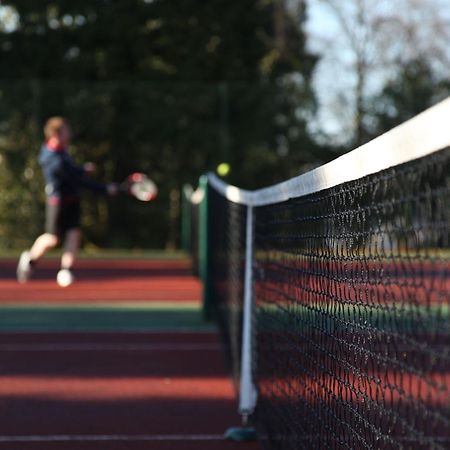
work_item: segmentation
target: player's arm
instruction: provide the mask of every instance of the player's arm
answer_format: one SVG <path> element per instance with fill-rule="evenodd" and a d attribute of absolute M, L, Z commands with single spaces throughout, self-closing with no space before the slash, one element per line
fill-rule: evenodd
<path fill-rule="evenodd" d="M 95 166 L 91 163 L 87 163 L 81 167 L 76 165 L 71 162 L 72 161 L 68 159 L 63 161 L 64 170 L 65 176 L 74 182 L 85 188 L 98 193 L 104 194 L 113 195 L 117 192 L 117 188 L 112 184 L 105 184 L 97 182 L 89 178 L 89 174 L 93 173 L 95 170 Z"/>

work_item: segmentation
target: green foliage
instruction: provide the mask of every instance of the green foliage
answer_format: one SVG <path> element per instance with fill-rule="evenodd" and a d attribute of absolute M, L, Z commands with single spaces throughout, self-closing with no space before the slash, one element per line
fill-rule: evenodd
<path fill-rule="evenodd" d="M 313 142 L 307 131 L 307 124 L 316 107 L 310 81 L 317 58 L 305 50 L 305 36 L 302 29 L 306 11 L 294 19 L 281 1 L 242 0 L 238 2 L 219 0 L 204 2 L 190 0 L 61 0 L 45 1 L 16 0 L 1 2 L 16 9 L 19 17 L 18 28 L 8 32 L 0 26 L 0 56 L 2 63 L 0 87 L 0 212 L 0 246 L 9 247 L 28 245 L 41 230 L 44 204 L 42 181 L 36 159 L 42 138 L 41 128 L 47 117 L 58 114 L 68 117 L 74 129 L 73 154 L 78 161 L 92 160 L 99 165 L 98 180 L 122 180 L 130 171 L 147 171 L 160 187 L 160 196 L 154 204 L 141 204 L 122 198 L 108 200 L 87 195 L 84 207 L 84 226 L 88 242 L 97 245 L 141 247 L 159 247 L 176 243 L 176 193 L 185 182 L 196 184 L 199 174 L 214 169 L 220 161 L 228 161 L 232 168 L 230 181 L 249 187 L 258 187 L 298 173 L 304 165 L 326 159 L 326 153 Z"/>
<path fill-rule="evenodd" d="M 450 79 L 445 79 L 437 78 L 432 69 L 424 59 L 418 60 L 414 59 L 406 62 L 402 65 L 394 78 L 386 84 L 381 93 L 371 101 L 372 109 L 369 113 L 369 119 L 366 128 L 367 132 L 370 137 L 374 137 L 388 131 L 398 125 L 420 113 L 450 95 Z"/>
<path fill-rule="evenodd" d="M 83 207 L 87 243 L 92 246 L 141 247 L 173 247 L 177 242 L 179 191 L 184 183 L 197 184 L 198 176 L 225 161 L 232 167 L 227 181 L 248 188 L 256 188 L 280 181 L 334 157 L 344 149 L 317 145 L 307 130 L 316 107 L 310 81 L 318 58 L 306 50 L 303 28 L 306 16 L 305 1 L 294 18 L 283 0 L 198 1 L 192 0 L 13 0 L 0 2 L 9 8 L 10 25 L 0 25 L 0 210 L 0 247 L 10 248 L 27 246 L 42 229 L 44 212 L 43 180 L 36 159 L 42 139 L 42 125 L 50 115 L 67 115 L 74 129 L 74 140 L 70 151 L 79 162 L 90 160 L 98 164 L 97 180 L 120 180 L 133 171 L 146 171 L 160 187 L 160 197 L 152 204 L 143 204 L 125 198 L 107 199 L 86 194 Z M 368 105 L 363 125 L 364 142 L 420 112 L 450 93 L 449 81 L 438 79 L 424 61 L 411 61 L 401 67 L 397 74 Z"/>

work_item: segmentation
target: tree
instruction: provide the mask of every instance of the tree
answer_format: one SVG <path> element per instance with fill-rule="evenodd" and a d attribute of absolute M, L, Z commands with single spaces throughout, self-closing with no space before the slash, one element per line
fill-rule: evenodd
<path fill-rule="evenodd" d="M 450 79 L 437 77 L 433 71 L 423 59 L 408 61 L 402 65 L 401 69 L 392 80 L 388 81 L 379 95 L 375 96 L 371 103 L 373 107 L 370 115 L 372 122 L 371 132 L 374 137 L 386 132 L 409 119 L 420 113 L 446 97 L 450 95 Z"/>
<path fill-rule="evenodd" d="M 354 146 L 362 144 L 371 136 L 366 124 L 370 122 L 371 102 L 382 89 L 385 81 L 392 80 L 409 61 L 419 61 L 421 58 L 437 77 L 443 77 L 450 69 L 450 53 L 448 49 L 450 38 L 450 15 L 445 13 L 447 4 L 446 0 L 432 0 L 425 2 L 417 0 L 381 1 L 375 2 L 368 0 L 310 0 L 310 4 L 319 5 L 329 14 L 335 27 L 334 32 L 322 37 L 322 50 L 325 56 L 322 60 L 322 74 L 327 86 L 326 108 L 338 110 L 333 119 L 341 124 L 341 130 L 347 128 L 343 120 L 350 116 L 351 125 L 347 134 L 353 137 L 347 144 Z M 331 74 L 328 79 L 326 73 Z"/>
<path fill-rule="evenodd" d="M 92 199 L 86 206 L 85 226 L 90 241 L 100 245 L 161 246 L 168 241 L 169 201 L 184 182 L 195 183 L 201 173 L 213 169 L 224 157 L 231 161 L 233 178 L 237 182 L 244 180 L 252 186 L 281 178 L 305 161 L 320 159 L 318 155 L 302 154 L 302 149 L 311 142 L 307 130 L 307 122 L 315 107 L 310 82 L 316 58 L 305 49 L 305 37 L 302 28 L 306 12 L 303 6 L 295 18 L 282 0 L 243 0 L 235 3 L 223 0 L 200 2 L 192 0 L 80 0 L 76 2 L 65 0 L 41 1 L 15 0 L 2 2 L 16 18 L 8 29 L 0 27 L 0 55 L 2 67 L 0 118 L 0 152 L 3 156 L 5 170 L 20 181 L 30 168 L 38 172 L 35 161 L 43 123 L 49 115 L 62 114 L 71 118 L 75 133 L 73 150 L 79 159 L 93 159 L 101 164 L 100 178 L 119 180 L 132 170 L 149 171 L 161 188 L 159 201 L 151 208 L 118 199 L 107 205 L 103 199 Z M 24 181 L 15 198 L 14 203 L 27 206 L 7 213 L 18 217 L 18 223 L 24 223 L 31 207 L 27 202 L 29 187 Z M 29 235 L 29 230 L 7 227 L 4 245 L 14 245 L 20 235 Z M 244 162 L 255 156 L 268 175 L 267 181 L 257 175 L 255 167 Z M 35 177 L 30 182 L 35 186 L 37 210 L 42 210 L 41 180 Z"/>

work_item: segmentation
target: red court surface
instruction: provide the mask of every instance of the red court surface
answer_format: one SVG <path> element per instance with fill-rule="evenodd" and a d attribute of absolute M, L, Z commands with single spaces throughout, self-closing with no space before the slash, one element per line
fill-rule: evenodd
<path fill-rule="evenodd" d="M 233 387 L 224 367 L 220 344 L 215 334 L 210 333 L 64 334 L 24 334 L 11 333 L 0 335 L 0 449 L 48 449 L 179 449 L 256 449 L 256 443 L 236 443 L 223 440 L 222 435 L 227 427 L 239 424 Z"/>
<path fill-rule="evenodd" d="M 190 302 L 201 299 L 201 283 L 191 275 L 190 262 L 186 259 L 177 260 L 111 259 L 82 259 L 77 262 L 74 272 L 77 282 L 64 290 L 58 287 L 55 282 L 59 261 L 55 259 L 45 260 L 39 263 L 32 281 L 23 285 L 17 284 L 15 272 L 17 261 L 12 259 L 2 259 L 0 263 L 0 303 L 11 302 L 25 303 L 48 302 L 78 303 L 87 302 L 159 301 Z"/>
<path fill-rule="evenodd" d="M 79 332 L 40 332 L 8 330 L 0 333 L 0 450 L 168 450 L 256 450 L 256 442 L 240 443 L 224 440 L 223 433 L 228 427 L 240 425 L 234 389 L 224 362 L 223 354 L 217 333 L 202 331 Z M 140 261 L 84 260 L 79 262 L 76 285 L 66 289 L 59 288 L 54 281 L 55 261 L 49 261 L 42 265 L 36 279 L 23 287 L 14 282 L 14 261 L 0 261 L 0 314 L 3 303 L 19 302 L 31 306 L 50 302 L 57 306 L 65 303 L 101 300 L 105 304 L 128 300 L 137 301 L 180 302 L 181 308 L 186 300 L 200 302 L 200 284 L 191 274 L 187 261 Z"/>

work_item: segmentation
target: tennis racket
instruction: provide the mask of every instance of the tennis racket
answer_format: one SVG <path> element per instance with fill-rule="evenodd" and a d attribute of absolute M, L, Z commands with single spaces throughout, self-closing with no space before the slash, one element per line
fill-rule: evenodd
<path fill-rule="evenodd" d="M 124 192 L 140 201 L 147 202 L 154 200 L 157 196 L 158 192 L 158 189 L 155 183 L 145 174 L 136 172 L 129 175 L 120 185 L 120 191 Z"/>

